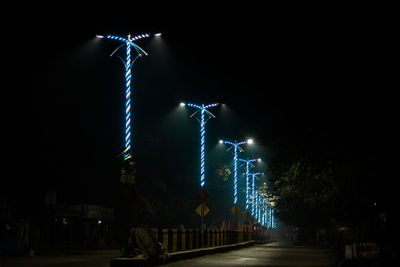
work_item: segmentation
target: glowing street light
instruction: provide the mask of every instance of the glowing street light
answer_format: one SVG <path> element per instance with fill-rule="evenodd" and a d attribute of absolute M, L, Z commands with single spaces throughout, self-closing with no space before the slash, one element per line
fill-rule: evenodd
<path fill-rule="evenodd" d="M 218 106 L 218 103 L 216 103 L 210 104 L 205 106 L 203 103 L 200 107 L 200 105 L 192 104 L 190 103 L 186 104 L 182 101 L 179 106 L 183 106 L 187 105 L 189 107 L 193 107 L 197 109 L 190 117 L 192 117 L 198 112 L 200 112 L 200 121 L 199 119 L 200 125 L 200 158 L 200 187 L 203 188 L 205 184 L 205 125 L 207 121 L 211 118 L 215 118 L 215 116 L 207 109 L 212 108 Z M 204 117 L 207 115 L 207 118 Z"/>
<path fill-rule="evenodd" d="M 266 215 L 267 219 L 267 227 L 270 228 L 276 229 L 276 222 L 274 214 L 274 210 L 272 206 L 269 204 L 267 207 L 267 213 L 266 211 L 267 217 Z"/>
<path fill-rule="evenodd" d="M 260 213 L 260 196 L 258 191 L 257 189 L 255 196 L 256 205 L 255 212 L 255 217 L 257 220 L 258 221 L 259 221 Z"/>
<path fill-rule="evenodd" d="M 252 178 L 252 209 L 251 213 L 254 217 L 255 216 L 255 212 L 256 198 L 255 181 L 255 177 L 258 177 L 256 176 L 261 174 L 259 173 L 249 173 L 249 177 L 251 174 Z"/>
<path fill-rule="evenodd" d="M 260 162 L 262 160 L 259 158 L 257 159 L 253 159 L 249 160 L 239 159 L 239 161 L 246 163 L 246 211 L 248 210 L 249 206 L 249 178 L 250 174 L 249 172 L 251 167 L 255 167 L 256 166 L 251 163 L 256 161 Z"/>
<path fill-rule="evenodd" d="M 235 140 L 235 143 L 233 142 L 221 140 L 219 140 L 220 145 L 221 144 L 226 144 L 232 146 L 227 150 L 229 150 L 232 148 L 234 148 L 234 205 L 238 204 L 237 203 L 237 169 L 238 153 L 243 152 L 244 152 L 244 148 L 243 150 L 240 146 L 246 144 L 253 144 L 252 139 L 248 139 L 247 141 L 237 142 Z"/>
<path fill-rule="evenodd" d="M 226 144 L 231 146 L 228 150 L 229 151 L 232 147 L 234 151 L 234 198 L 235 218 L 235 223 L 237 228 L 237 216 L 238 212 L 237 201 L 237 169 L 238 153 L 243 152 L 245 151 L 239 146 L 246 144 L 252 143 L 252 139 L 248 139 L 247 141 L 237 142 L 238 141 L 233 142 L 222 140 L 219 141 L 220 144 Z"/>
<path fill-rule="evenodd" d="M 262 208 L 261 216 L 260 221 L 261 219 L 261 223 L 264 227 L 266 223 L 265 217 L 267 216 L 265 216 L 266 214 L 266 210 L 267 206 L 265 205 L 266 199 L 263 197 L 261 197 L 261 204 L 262 202 L 261 210 Z"/>
<path fill-rule="evenodd" d="M 132 159 L 132 146 L 131 141 L 132 137 L 131 133 L 132 131 L 131 127 L 132 123 L 132 116 L 131 85 L 131 80 L 132 76 L 131 72 L 133 63 L 135 62 L 138 57 L 142 57 L 144 55 L 148 55 L 145 51 L 133 42 L 142 39 L 150 37 L 151 35 L 146 33 L 134 36 L 133 37 L 129 34 L 125 37 L 110 35 L 102 36 L 104 35 L 96 35 L 97 38 L 104 39 L 109 39 L 118 41 L 123 43 L 113 51 L 109 56 L 113 56 L 121 47 L 126 46 L 126 57 L 125 61 L 120 58 L 122 60 L 125 67 L 125 82 L 126 86 L 125 93 L 125 147 L 123 152 L 124 156 L 124 160 Z M 131 56 L 131 48 L 132 46 L 137 53 L 137 55 L 132 61 Z"/>
<path fill-rule="evenodd" d="M 200 121 L 197 117 L 200 123 L 200 190 L 203 191 L 205 183 L 205 125 L 207 121 L 211 118 L 215 118 L 215 116 L 209 111 L 206 109 L 212 108 L 218 106 L 218 103 L 215 103 L 207 105 L 202 104 L 201 106 L 194 104 L 181 102 L 179 106 L 185 106 L 192 107 L 198 109 L 189 117 L 193 117 L 196 113 L 200 111 Z M 204 201 L 201 201 L 201 245 L 203 248 L 204 242 Z M 204 117 L 207 115 L 207 118 Z"/>

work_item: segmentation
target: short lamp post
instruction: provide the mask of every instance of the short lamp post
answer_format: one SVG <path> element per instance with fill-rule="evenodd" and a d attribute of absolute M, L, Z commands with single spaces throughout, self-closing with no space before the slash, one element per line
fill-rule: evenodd
<path fill-rule="evenodd" d="M 240 159 L 238 160 L 246 163 L 246 211 L 248 211 L 249 205 L 249 187 L 250 189 L 249 180 L 250 172 L 249 172 L 251 167 L 256 167 L 251 163 L 256 161 L 260 162 L 262 160 L 259 158 L 257 159 L 252 159 L 248 160 Z"/>

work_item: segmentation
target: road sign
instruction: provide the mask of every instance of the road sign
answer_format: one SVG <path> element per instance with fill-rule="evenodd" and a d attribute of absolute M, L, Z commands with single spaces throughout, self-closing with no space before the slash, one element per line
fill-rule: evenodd
<path fill-rule="evenodd" d="M 240 208 L 235 205 L 231 210 L 231 211 L 233 214 L 237 213 L 237 215 L 240 215 L 241 212 Z"/>
<path fill-rule="evenodd" d="M 210 210 L 205 204 L 204 202 L 204 216 L 208 214 L 210 211 Z M 202 207 L 201 203 L 196 209 L 195 211 L 201 216 L 201 205 Z"/>
<path fill-rule="evenodd" d="M 196 196 L 200 202 L 204 202 L 206 201 L 208 197 L 208 193 L 202 188 L 197 192 Z"/>

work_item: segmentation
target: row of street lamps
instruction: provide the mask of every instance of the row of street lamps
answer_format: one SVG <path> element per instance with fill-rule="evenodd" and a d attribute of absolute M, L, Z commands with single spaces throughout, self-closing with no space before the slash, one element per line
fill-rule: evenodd
<path fill-rule="evenodd" d="M 133 160 L 132 143 L 132 106 L 133 104 L 131 91 L 132 65 L 138 58 L 149 54 L 133 42 L 153 36 L 161 36 L 161 33 L 151 34 L 146 33 L 134 36 L 133 37 L 129 34 L 125 37 L 110 35 L 96 35 L 97 38 L 115 40 L 123 43 L 113 51 L 109 56 L 113 56 L 118 50 L 124 46 L 126 47 L 126 56 L 125 61 L 119 56 L 125 67 L 125 119 L 125 144 L 123 153 L 124 161 L 134 164 Z M 238 197 L 237 174 L 238 166 L 237 168 L 238 161 L 246 163 L 246 211 L 248 211 L 250 202 L 249 181 L 249 177 L 252 176 L 252 205 L 251 214 L 256 217 L 259 222 L 267 215 L 267 208 L 262 217 L 255 202 L 259 202 L 259 198 L 255 198 L 257 191 L 255 193 L 255 178 L 259 173 L 250 174 L 250 168 L 255 166 L 251 163 L 261 159 L 239 159 L 237 155 L 245 150 L 240 146 L 247 144 L 253 144 L 253 140 L 249 139 L 243 142 L 220 140 L 219 143 L 231 146 L 228 150 L 233 149 L 234 159 L 234 193 L 235 221 L 237 226 L 237 221 L 238 209 L 237 205 Z M 189 103 L 186 104 L 182 102 L 180 105 L 197 109 L 190 117 L 194 117 L 196 114 L 200 114 L 200 119 L 196 117 L 200 123 L 200 190 L 204 190 L 205 182 L 205 136 L 206 130 L 205 126 L 208 120 L 215 117 L 209 110 L 219 105 L 216 103 L 205 105 L 200 105 Z M 201 229 L 203 233 L 204 201 L 202 201 L 201 214 Z M 132 61 L 131 54 L 131 50 L 132 46 L 136 52 L 136 56 Z"/>
<path fill-rule="evenodd" d="M 248 160 L 238 158 L 239 153 L 244 152 L 244 149 L 240 146 L 246 145 L 250 145 L 254 143 L 253 139 L 247 139 L 249 140 L 238 142 L 236 140 L 233 142 L 225 140 L 219 140 L 220 145 L 221 144 L 229 145 L 228 151 L 232 149 L 234 157 L 234 183 L 233 198 L 235 221 L 235 225 L 238 226 L 238 217 L 239 211 L 237 201 L 238 203 L 238 182 L 237 178 L 238 168 L 238 161 L 244 162 L 246 165 L 246 211 L 249 211 L 250 197 L 250 190 L 249 177 L 252 176 L 252 192 L 251 190 L 252 205 L 251 214 L 263 225 L 268 225 L 265 223 L 268 212 L 272 207 L 264 209 L 258 207 L 259 205 L 266 206 L 262 204 L 268 201 L 259 195 L 255 188 L 255 178 L 261 173 L 250 173 L 250 168 L 256 166 L 251 163 L 258 161 L 259 163 L 261 158 L 251 159 L 246 159 Z M 204 190 L 205 182 L 205 126 L 207 121 L 211 118 L 215 118 L 215 115 L 211 113 L 208 109 L 218 106 L 220 104 L 216 103 L 206 105 L 202 104 L 202 105 L 181 102 L 180 106 L 186 106 L 198 109 L 189 117 L 193 117 L 200 111 L 200 119 L 196 117 L 200 123 L 200 190 Z M 204 201 L 201 202 L 201 229 L 203 232 L 204 218 Z"/>

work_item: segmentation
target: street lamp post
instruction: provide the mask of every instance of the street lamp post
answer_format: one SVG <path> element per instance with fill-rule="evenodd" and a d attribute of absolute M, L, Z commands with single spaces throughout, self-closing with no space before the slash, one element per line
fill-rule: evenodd
<path fill-rule="evenodd" d="M 120 57 L 125 67 L 125 83 L 126 87 L 125 92 L 125 142 L 124 151 L 122 152 L 124 156 L 124 160 L 132 159 L 132 145 L 131 141 L 132 137 L 132 111 L 131 82 L 132 74 L 131 72 L 133 63 L 135 62 L 137 58 L 148 54 L 134 42 L 141 39 L 147 38 L 151 36 L 150 34 L 143 34 L 134 36 L 132 37 L 129 33 L 126 37 L 122 37 L 113 35 L 96 35 L 97 38 L 101 38 L 115 40 L 123 43 L 113 51 L 109 56 L 113 56 L 118 50 L 124 46 L 126 46 L 126 57 L 125 61 Z M 131 47 L 133 47 L 137 53 L 137 55 L 132 61 L 131 56 Z"/>
<path fill-rule="evenodd" d="M 236 142 L 238 141 L 233 142 L 222 140 L 219 141 L 220 144 L 226 144 L 231 146 L 228 150 L 229 151 L 232 147 L 234 151 L 233 153 L 234 155 L 234 195 L 235 223 L 236 229 L 238 225 L 237 218 L 238 209 L 237 204 L 237 169 L 238 153 L 243 152 L 245 151 L 239 146 L 246 144 L 252 144 L 254 140 L 250 139 L 246 140 L 248 141 Z"/>
<path fill-rule="evenodd" d="M 260 222 L 260 195 L 258 191 L 256 191 L 256 216 L 257 221 Z"/>
<path fill-rule="evenodd" d="M 204 190 L 205 180 L 205 126 L 207 121 L 211 118 L 216 118 L 208 109 L 218 106 L 218 103 L 215 103 L 207 105 L 202 104 L 202 106 L 190 103 L 185 104 L 183 102 L 179 104 L 182 106 L 188 105 L 186 106 L 191 107 L 198 109 L 189 117 L 193 117 L 197 112 L 200 112 L 200 121 L 197 117 L 200 123 L 200 189 L 203 195 Z M 203 248 L 204 232 L 204 205 L 205 199 L 202 199 L 201 204 L 201 245 Z"/>
<path fill-rule="evenodd" d="M 254 217 L 255 215 L 255 177 L 258 175 L 260 175 L 260 173 L 250 173 L 248 174 L 252 176 L 252 211 L 251 213 Z"/>

